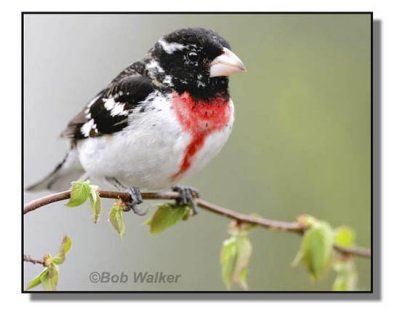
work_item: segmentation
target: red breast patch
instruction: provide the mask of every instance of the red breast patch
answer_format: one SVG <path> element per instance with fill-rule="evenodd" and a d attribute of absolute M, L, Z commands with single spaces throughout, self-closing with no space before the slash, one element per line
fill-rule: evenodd
<path fill-rule="evenodd" d="M 184 156 L 179 171 L 172 176 L 173 181 L 189 169 L 194 156 L 201 149 L 204 144 L 205 140 L 211 133 L 219 131 L 226 127 L 230 117 L 229 99 L 225 99 L 220 96 L 208 101 L 200 100 L 196 100 L 191 97 L 189 93 L 186 92 L 180 95 L 175 92 L 172 97 L 172 106 L 177 118 L 183 129 L 191 134 L 191 140 L 185 151 Z"/>

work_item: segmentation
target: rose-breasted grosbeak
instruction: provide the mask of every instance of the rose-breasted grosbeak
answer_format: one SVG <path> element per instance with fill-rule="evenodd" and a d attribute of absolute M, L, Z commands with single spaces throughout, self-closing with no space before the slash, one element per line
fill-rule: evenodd
<path fill-rule="evenodd" d="M 143 59 L 132 64 L 123 71 L 90 101 L 79 114 L 70 121 L 62 136 L 70 140 L 72 146 L 64 159 L 50 175 L 27 189 L 33 191 L 45 189 L 56 190 L 68 188 L 71 181 L 85 174 L 91 178 L 105 180 L 120 188 L 129 187 L 132 198 L 131 207 L 137 212 L 134 205 L 142 202 L 138 188 L 159 189 L 175 185 L 180 179 L 201 169 L 218 153 L 229 137 L 234 119 L 234 107 L 228 91 L 228 75 L 245 70 L 243 63 L 230 49 L 230 44 L 214 31 L 198 28 L 189 28 L 176 31 L 162 37 L 149 51 Z M 184 201 L 191 201 L 191 191 L 179 189 Z"/>

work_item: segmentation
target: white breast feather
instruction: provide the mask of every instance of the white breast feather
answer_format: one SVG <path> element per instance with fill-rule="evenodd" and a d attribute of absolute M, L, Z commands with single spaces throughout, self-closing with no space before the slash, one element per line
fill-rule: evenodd
<path fill-rule="evenodd" d="M 191 140 L 191 134 L 183 131 L 170 104 L 170 98 L 161 96 L 158 92 L 153 92 L 142 102 L 146 109 L 143 113 L 139 112 L 141 107 L 136 108 L 133 114 L 129 116 L 129 126 L 117 133 L 92 138 L 78 142 L 78 147 L 81 164 L 90 176 L 95 178 L 114 177 L 125 185 L 148 189 L 160 189 L 168 187 L 177 182 L 171 181 L 171 177 L 179 171 L 185 151 Z M 193 158 L 191 167 L 183 176 L 192 174 L 201 169 L 218 153 L 228 138 L 231 131 L 233 120 L 233 104 L 231 100 L 231 117 L 227 127 L 220 131 L 210 134 L 202 147 Z"/>

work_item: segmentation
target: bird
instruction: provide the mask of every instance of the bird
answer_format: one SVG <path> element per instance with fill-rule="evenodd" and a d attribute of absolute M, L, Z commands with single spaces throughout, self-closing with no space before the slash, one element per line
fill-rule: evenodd
<path fill-rule="evenodd" d="M 67 189 L 73 180 L 85 178 L 95 179 L 110 184 L 119 190 L 126 190 L 131 195 L 131 202 L 127 203 L 129 209 L 138 214 L 144 214 L 137 206 L 142 202 L 140 189 L 161 190 L 168 187 L 180 193 L 180 204 L 190 204 L 195 211 L 193 196 L 197 192 L 194 188 L 177 185 L 180 180 L 201 170 L 218 154 L 230 136 L 234 120 L 234 105 L 228 89 L 229 76 L 234 73 L 246 71 L 244 64 L 232 51 L 229 43 L 215 31 L 199 27 L 179 29 L 163 36 L 148 51 L 143 58 L 131 64 L 116 76 L 109 84 L 90 100 L 78 114 L 70 120 L 61 136 L 69 141 L 70 148 L 63 159 L 48 176 L 27 188 L 27 192 L 46 190 L 57 191 Z"/>

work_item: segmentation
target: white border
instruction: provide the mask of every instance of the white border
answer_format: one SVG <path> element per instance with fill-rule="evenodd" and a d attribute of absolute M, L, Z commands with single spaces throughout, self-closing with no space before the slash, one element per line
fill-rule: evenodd
<path fill-rule="evenodd" d="M 99 0 L 95 1 L 70 0 L 65 2 L 55 1 L 1 1 L 1 40 L 0 75 L 2 91 L 1 112 L 1 171 L 2 175 L 1 186 L 3 201 L 1 230 L 1 265 L 0 270 L 1 306 L 5 308 L 12 306 L 13 310 L 32 312 L 41 312 L 49 310 L 60 312 L 89 309 L 98 312 L 107 312 L 119 310 L 133 310 L 137 312 L 148 312 L 154 310 L 161 312 L 171 309 L 175 312 L 202 311 L 244 312 L 262 308 L 271 312 L 348 312 L 352 311 L 373 312 L 380 310 L 384 312 L 399 312 L 399 292 L 400 269 L 399 260 L 398 226 L 400 219 L 399 191 L 400 136 L 400 114 L 399 95 L 399 34 L 400 26 L 396 1 L 349 0 L 323 1 L 289 1 L 281 0 L 264 2 L 259 0 L 233 1 L 204 0 L 195 2 L 182 0 L 120 1 Z M 382 196 L 384 206 L 382 212 L 383 232 L 382 281 L 383 299 L 379 301 L 335 301 L 310 302 L 306 301 L 233 301 L 228 303 L 217 301 L 139 301 L 50 301 L 33 301 L 28 295 L 20 295 L 20 222 L 19 215 L 20 189 L 20 24 L 20 10 L 28 11 L 32 10 L 107 11 L 131 11 L 158 10 L 190 11 L 203 10 L 240 11 L 244 10 L 255 11 L 374 11 L 374 18 L 382 21 L 382 67 L 382 101 L 386 100 L 382 110 L 383 122 L 382 157 L 383 165 Z M 100 294 L 97 299 L 105 298 Z M 125 309 L 120 306 L 130 306 Z"/>

